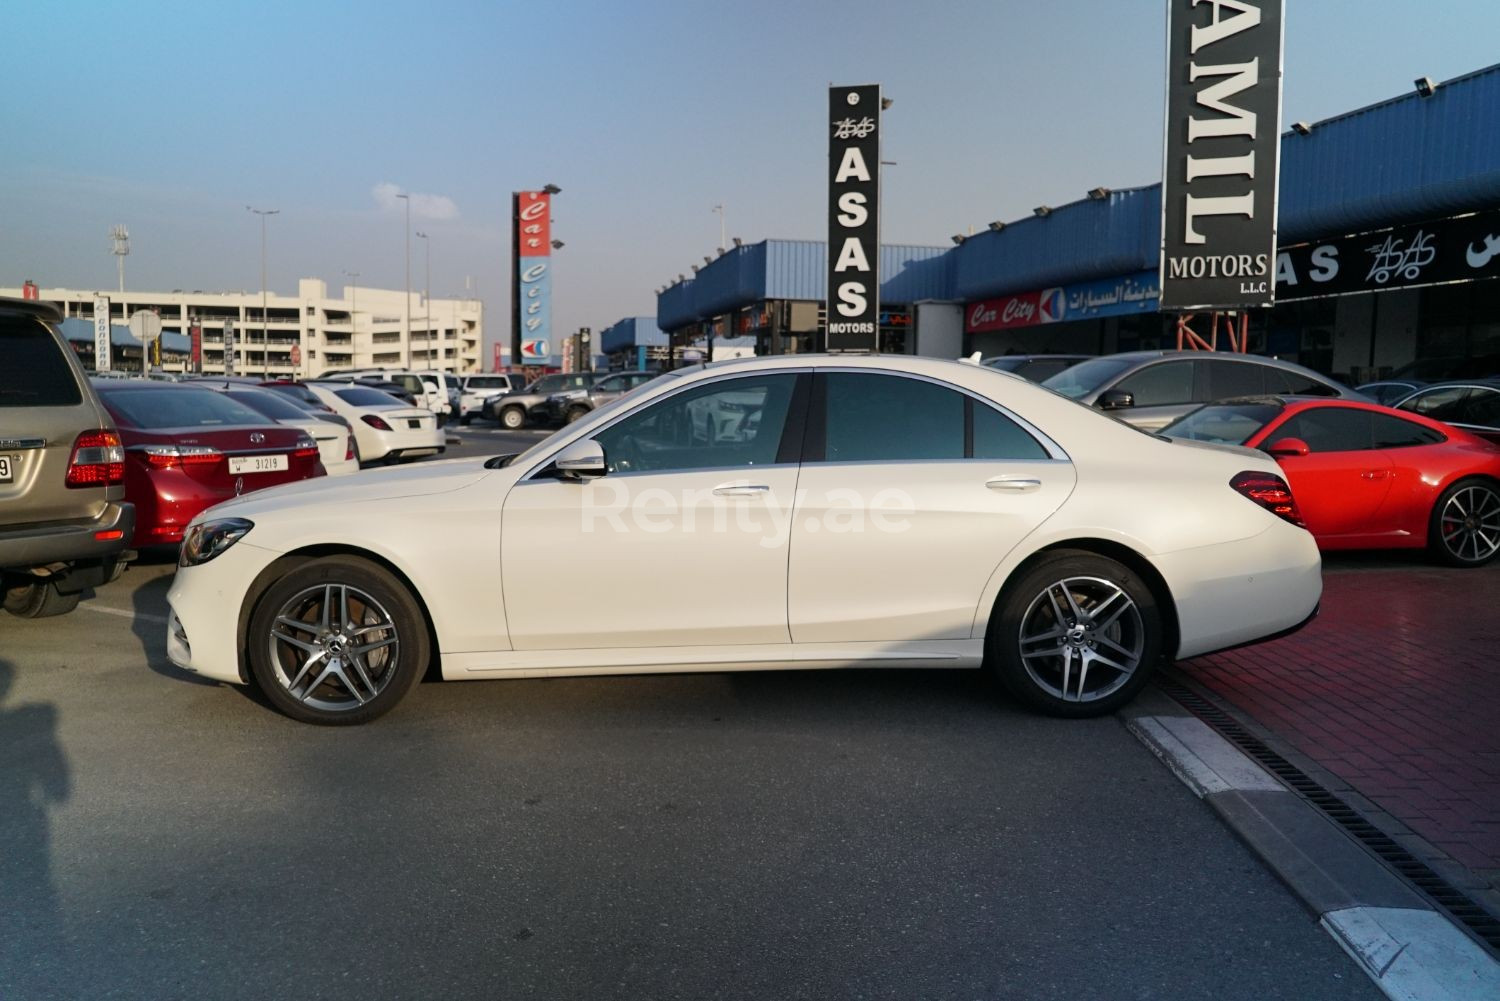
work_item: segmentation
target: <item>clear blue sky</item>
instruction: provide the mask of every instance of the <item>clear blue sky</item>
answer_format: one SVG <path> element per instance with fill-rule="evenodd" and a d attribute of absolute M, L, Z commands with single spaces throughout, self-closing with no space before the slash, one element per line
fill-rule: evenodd
<path fill-rule="evenodd" d="M 951 234 L 1075 199 L 1094 186 L 1127 187 L 1160 179 L 1164 14 L 1163 0 L 1038 0 L 687 3 L 656 0 L 514 3 L 110 2 L 55 1 L 12 12 L 1 73 L 4 139 L 0 154 L 0 282 L 111 288 L 115 279 L 107 232 L 115 222 L 130 226 L 129 286 L 151 289 L 258 289 L 259 227 L 244 205 L 271 206 L 269 286 L 290 293 L 298 276 L 322 276 L 337 290 L 345 270 L 361 271 L 360 285 L 403 285 L 403 218 L 376 193 L 382 183 L 433 196 L 412 226 L 431 234 L 434 295 L 457 294 L 471 274 L 487 304 L 489 337 L 507 336 L 509 192 L 556 182 L 555 235 L 568 243 L 555 263 L 556 330 L 655 312 L 654 290 L 718 245 L 717 202 L 727 204 L 730 235 L 822 239 L 826 222 L 826 142 L 821 125 L 828 83 L 881 82 L 896 103 L 886 118 L 883 234 L 888 242 L 944 244 Z M 1419 74 L 1443 80 L 1500 59 L 1500 4 L 1493 0 L 1287 0 L 1284 121 L 1320 119 L 1407 91 Z M 422 285 L 421 242 L 413 239 L 413 287 Z"/>

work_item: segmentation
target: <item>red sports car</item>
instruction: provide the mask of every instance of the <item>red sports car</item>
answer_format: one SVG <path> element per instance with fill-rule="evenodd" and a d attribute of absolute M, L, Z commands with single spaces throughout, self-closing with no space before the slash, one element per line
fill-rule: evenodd
<path fill-rule="evenodd" d="M 1270 453 L 1284 469 L 1297 508 L 1321 549 L 1428 548 L 1435 558 L 1453 566 L 1476 567 L 1491 561 L 1500 550 L 1500 446 L 1434 420 L 1372 404 L 1323 398 L 1255 397 L 1208 404 L 1180 418 L 1161 432 L 1171 437 L 1253 447 Z"/>
<path fill-rule="evenodd" d="M 201 510 L 245 492 L 325 474 L 316 443 L 302 430 L 277 424 L 214 389 L 145 380 L 95 380 L 92 384 L 117 425 L 126 453 L 126 498 L 136 506 L 136 526 L 132 546 L 180 544 L 185 526 Z"/>

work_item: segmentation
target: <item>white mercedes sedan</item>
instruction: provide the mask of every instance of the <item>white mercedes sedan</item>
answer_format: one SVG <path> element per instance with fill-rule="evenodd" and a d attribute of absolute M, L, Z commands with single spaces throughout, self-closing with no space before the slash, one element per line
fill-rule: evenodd
<path fill-rule="evenodd" d="M 1314 615 L 1322 592 L 1319 554 L 1276 463 L 1259 451 L 1155 438 L 1025 380 L 986 367 L 906 356 L 847 357 L 798 355 L 697 366 L 664 375 L 516 456 L 441 462 L 289 486 L 232 500 L 199 515 L 187 533 L 170 601 L 168 652 L 178 666 L 221 681 L 258 686 L 275 706 L 300 721 L 359 724 L 391 710 L 433 663 L 448 680 L 603 674 L 852 667 L 985 668 L 1026 705 L 1064 717 L 1109 713 L 1136 695 L 1157 662 L 1254 642 L 1295 629 Z"/>

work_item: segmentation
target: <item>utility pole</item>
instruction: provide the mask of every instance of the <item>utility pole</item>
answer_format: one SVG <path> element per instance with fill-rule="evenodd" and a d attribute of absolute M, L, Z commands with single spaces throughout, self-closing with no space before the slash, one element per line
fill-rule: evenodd
<path fill-rule="evenodd" d="M 405 211 L 405 302 L 404 323 L 405 361 L 404 368 L 411 369 L 411 315 L 410 292 L 411 285 L 410 276 L 410 241 L 411 237 L 410 220 L 410 193 L 400 193 L 395 196 L 406 202 Z"/>
<path fill-rule="evenodd" d="M 246 206 L 247 210 L 259 216 L 261 220 L 261 277 L 262 299 L 262 356 L 264 377 L 269 381 L 269 344 L 266 265 L 266 221 L 268 216 L 279 214 L 279 210 L 264 210 Z"/>
<path fill-rule="evenodd" d="M 426 368 L 432 369 L 432 333 L 430 306 L 430 240 L 428 234 L 418 230 L 416 236 L 424 241 L 425 275 L 423 291 L 424 303 L 424 320 L 425 354 Z"/>
<path fill-rule="evenodd" d="M 724 252 L 727 247 L 727 228 L 726 207 L 722 202 L 714 206 L 713 211 L 720 215 L 721 225 L 721 236 L 718 248 L 720 252 Z"/>

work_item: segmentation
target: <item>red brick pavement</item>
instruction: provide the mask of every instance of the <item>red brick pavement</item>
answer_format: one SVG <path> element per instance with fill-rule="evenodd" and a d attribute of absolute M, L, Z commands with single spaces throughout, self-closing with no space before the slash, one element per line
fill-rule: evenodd
<path fill-rule="evenodd" d="M 1181 670 L 1339 778 L 1451 858 L 1500 887 L 1500 564 L 1481 570 L 1454 570 L 1353 557 L 1330 557 L 1325 564 L 1325 589 L 1320 617 L 1299 633 L 1272 643 L 1182 662 Z"/>

